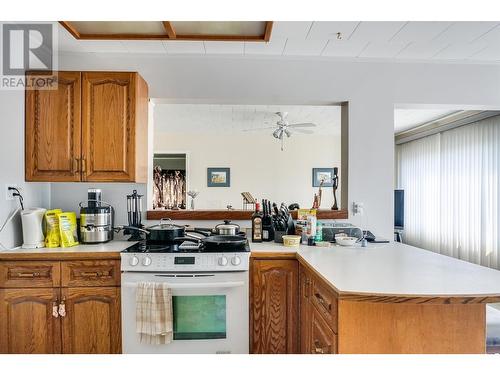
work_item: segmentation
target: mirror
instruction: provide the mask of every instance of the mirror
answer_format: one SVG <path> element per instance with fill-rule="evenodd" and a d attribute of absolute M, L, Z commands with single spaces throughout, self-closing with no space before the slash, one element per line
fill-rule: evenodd
<path fill-rule="evenodd" d="M 235 209 L 254 209 L 244 204 L 242 193 L 247 192 L 258 201 L 264 198 L 277 202 L 296 203 L 302 208 L 313 207 L 314 194 L 318 194 L 319 185 L 323 184 L 320 209 L 331 209 L 334 201 L 332 183 L 334 167 L 341 181 L 341 105 L 322 106 L 302 105 L 224 105 L 202 104 L 167 104 L 159 102 L 154 105 L 153 209 L 192 209 L 192 195 L 196 195 L 194 205 L 196 209 L 216 210 L 231 207 Z M 336 194 L 339 209 L 341 200 L 341 185 L 339 182 Z"/>

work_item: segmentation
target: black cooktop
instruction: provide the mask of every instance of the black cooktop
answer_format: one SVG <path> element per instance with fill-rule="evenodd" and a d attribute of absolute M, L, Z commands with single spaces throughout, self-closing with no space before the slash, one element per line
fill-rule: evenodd
<path fill-rule="evenodd" d="M 179 244 L 167 243 L 151 243 L 145 240 L 132 245 L 121 252 L 128 253 L 195 253 L 210 252 L 201 245 L 201 246 L 192 243 Z M 249 252 L 250 248 L 247 240 L 244 246 L 236 246 L 216 251 L 219 252 Z"/>

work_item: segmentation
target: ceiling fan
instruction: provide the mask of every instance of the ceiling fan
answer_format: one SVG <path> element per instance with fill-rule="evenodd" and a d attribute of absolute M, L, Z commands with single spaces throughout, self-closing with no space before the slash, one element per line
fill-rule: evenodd
<path fill-rule="evenodd" d="M 288 138 L 295 132 L 306 134 L 312 134 L 314 131 L 307 129 L 301 129 L 306 128 L 316 127 L 316 124 L 310 123 L 299 123 L 289 124 L 286 118 L 289 112 L 276 112 L 275 114 L 280 117 L 276 123 L 276 126 L 243 130 L 246 131 L 253 131 L 260 130 L 275 129 L 272 134 L 274 138 L 278 139 L 281 144 L 281 151 L 285 150 L 284 149 L 284 141 L 285 139 L 284 134 Z"/>

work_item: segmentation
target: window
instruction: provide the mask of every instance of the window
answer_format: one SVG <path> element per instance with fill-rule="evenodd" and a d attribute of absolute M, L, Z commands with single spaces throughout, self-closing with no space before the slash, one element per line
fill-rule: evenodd
<path fill-rule="evenodd" d="M 500 269 L 500 244 L 499 240 L 500 220 L 499 188 L 500 184 L 500 116 L 498 116 L 396 146 L 397 186 L 405 191 L 405 239 L 409 244 L 482 265 Z"/>

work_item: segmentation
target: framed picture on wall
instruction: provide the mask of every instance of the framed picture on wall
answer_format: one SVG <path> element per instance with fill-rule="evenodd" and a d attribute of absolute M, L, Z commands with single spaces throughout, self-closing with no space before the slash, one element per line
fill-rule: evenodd
<path fill-rule="evenodd" d="M 323 187 L 332 187 L 333 185 L 334 169 L 332 168 L 313 168 L 312 173 L 312 186 L 315 187 L 319 187 L 321 182 L 322 180 L 323 182 Z"/>
<path fill-rule="evenodd" d="M 230 168 L 207 168 L 207 187 L 230 187 Z"/>

